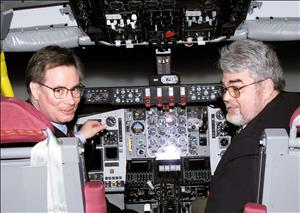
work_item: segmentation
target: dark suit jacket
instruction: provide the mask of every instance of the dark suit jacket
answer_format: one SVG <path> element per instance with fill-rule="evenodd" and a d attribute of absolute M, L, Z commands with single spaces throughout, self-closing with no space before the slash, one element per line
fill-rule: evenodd
<path fill-rule="evenodd" d="M 264 110 L 260 113 L 237 135 L 233 137 L 230 145 L 218 165 L 211 183 L 210 193 L 205 211 L 208 213 L 215 212 L 225 213 L 230 212 L 242 212 L 245 204 L 248 202 L 255 202 L 257 197 L 258 185 L 258 178 L 259 156 L 258 152 L 259 148 L 259 140 L 265 128 L 284 128 L 289 131 L 289 121 L 293 113 L 300 104 L 300 93 L 290 93 L 282 92 L 264 108 Z"/>
<path fill-rule="evenodd" d="M 60 130 L 54 126 L 54 136 L 58 138 L 63 137 L 69 137 L 65 134 Z"/>

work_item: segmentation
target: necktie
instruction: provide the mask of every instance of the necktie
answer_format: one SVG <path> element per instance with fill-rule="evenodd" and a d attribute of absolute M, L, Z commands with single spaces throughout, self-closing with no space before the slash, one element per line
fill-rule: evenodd
<path fill-rule="evenodd" d="M 235 133 L 234 135 L 237 135 L 242 131 L 244 127 L 242 126 L 238 127 L 238 128 Z"/>

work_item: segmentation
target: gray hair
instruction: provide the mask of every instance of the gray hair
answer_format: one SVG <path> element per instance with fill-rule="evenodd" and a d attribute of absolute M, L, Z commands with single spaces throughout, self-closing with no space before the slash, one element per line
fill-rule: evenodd
<path fill-rule="evenodd" d="M 28 63 L 25 77 L 25 81 L 27 89 L 28 94 L 31 95 L 31 91 L 29 86 L 30 82 L 37 82 L 44 83 L 45 74 L 46 70 L 60 66 L 75 66 L 80 79 L 80 81 L 83 77 L 83 67 L 81 61 L 71 49 L 66 48 L 54 45 L 48 46 L 41 49 L 34 53 Z"/>
<path fill-rule="evenodd" d="M 274 83 L 274 89 L 281 91 L 285 86 L 285 81 L 283 77 L 283 71 L 276 53 L 272 48 L 260 41 L 248 40 L 240 40 L 233 42 L 227 46 L 223 47 L 220 52 L 219 67 L 223 72 L 240 72 L 244 70 L 249 70 L 250 74 L 256 81 L 261 80 L 268 79 L 272 79 Z"/>

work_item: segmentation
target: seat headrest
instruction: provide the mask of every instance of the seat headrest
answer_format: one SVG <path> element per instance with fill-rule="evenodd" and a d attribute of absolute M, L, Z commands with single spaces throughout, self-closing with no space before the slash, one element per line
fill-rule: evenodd
<path fill-rule="evenodd" d="M 289 123 L 290 127 L 291 128 L 293 123 L 297 116 L 300 116 L 300 105 L 294 112 L 290 120 L 290 125 Z M 299 134 L 300 132 L 300 124 L 296 124 L 296 127 Z"/>
<path fill-rule="evenodd" d="M 50 121 L 39 111 L 32 105 L 28 103 L 23 100 L 13 97 L 1 97 L 0 103 L 1 113 L 1 144 L 11 143 L 28 142 L 38 142 L 44 140 L 47 136 L 43 133 L 48 127 L 54 133 L 54 128 Z"/>

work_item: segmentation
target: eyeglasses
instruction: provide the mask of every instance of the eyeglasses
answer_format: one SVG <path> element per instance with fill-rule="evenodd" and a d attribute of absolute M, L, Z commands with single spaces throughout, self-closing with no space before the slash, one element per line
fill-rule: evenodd
<path fill-rule="evenodd" d="M 84 91 L 85 87 L 83 84 L 79 84 L 79 85 L 74 87 L 70 89 L 69 89 L 65 87 L 59 87 L 53 88 L 46 85 L 42 83 L 38 82 L 37 83 L 47 88 L 51 89 L 54 93 L 55 98 L 59 99 L 63 99 L 63 98 L 67 97 L 69 90 L 71 93 L 73 98 L 80 98 L 82 95 Z"/>
<path fill-rule="evenodd" d="M 256 84 L 266 80 L 265 78 L 264 80 L 260 80 L 246 85 L 240 87 L 234 86 L 225 87 L 223 84 L 222 89 L 223 96 L 227 91 L 228 91 L 230 95 L 234 98 L 239 98 L 240 96 L 240 90 L 254 84 Z"/>

